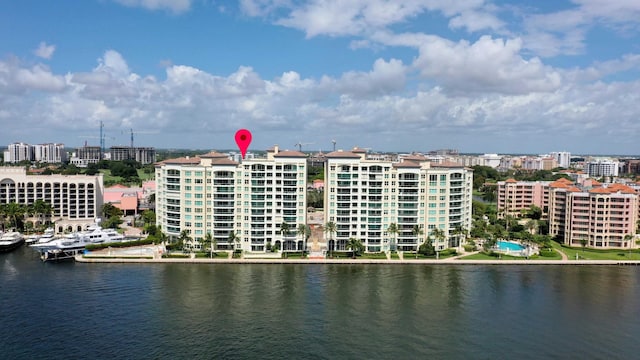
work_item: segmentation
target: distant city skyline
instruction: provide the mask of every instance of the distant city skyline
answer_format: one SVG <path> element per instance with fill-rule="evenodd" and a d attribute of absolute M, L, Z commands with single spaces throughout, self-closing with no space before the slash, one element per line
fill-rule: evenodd
<path fill-rule="evenodd" d="M 71 148 L 86 144 L 98 146 L 100 122 L 104 122 L 105 146 L 129 146 L 132 129 L 136 146 L 151 146 L 161 149 L 235 149 L 234 132 L 241 127 L 253 131 L 251 149 L 264 150 L 278 143 L 282 149 L 294 149 L 300 141 L 305 151 L 330 150 L 334 139 L 339 149 L 359 147 L 398 152 L 457 148 L 461 153 L 538 154 L 555 151 L 597 155 L 639 155 L 636 138 L 640 130 L 640 29 L 640 3 L 619 0 L 493 1 L 396 0 L 308 1 L 243 0 L 236 2 L 181 0 L 61 0 L 54 2 L 28 0 L 0 2 L 0 32 L 7 35 L 0 44 L 0 144 L 60 142 Z"/>

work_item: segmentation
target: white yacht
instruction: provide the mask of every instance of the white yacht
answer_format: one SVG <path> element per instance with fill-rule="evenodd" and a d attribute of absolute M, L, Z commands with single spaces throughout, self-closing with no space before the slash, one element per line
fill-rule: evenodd
<path fill-rule="evenodd" d="M 86 230 L 64 235 L 62 237 L 54 238 L 45 242 L 39 242 L 31 245 L 31 247 L 36 249 L 42 253 L 53 250 L 60 250 L 64 251 L 69 250 L 75 250 L 82 249 L 88 245 L 106 243 L 121 242 L 125 240 L 124 236 L 120 234 L 114 229 L 103 229 L 97 224 L 88 227 Z"/>
<path fill-rule="evenodd" d="M 21 246 L 25 242 L 24 238 L 22 234 L 18 232 L 5 232 L 0 237 L 0 252 L 8 252 L 13 250 Z"/>
<path fill-rule="evenodd" d="M 45 229 L 44 233 L 40 235 L 31 236 L 26 239 L 26 243 L 32 245 L 30 244 L 39 243 L 45 243 L 50 241 L 54 239 L 55 238 L 54 229 L 52 228 L 49 228 Z"/>

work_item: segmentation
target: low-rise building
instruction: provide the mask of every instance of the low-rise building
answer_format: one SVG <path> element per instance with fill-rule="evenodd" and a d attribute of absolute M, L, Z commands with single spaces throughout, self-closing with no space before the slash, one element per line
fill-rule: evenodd
<path fill-rule="evenodd" d="M 13 202 L 25 205 L 31 205 L 37 200 L 42 200 L 50 204 L 53 210 L 52 218 L 55 222 L 57 232 L 68 230 L 79 230 L 94 223 L 96 218 L 100 217 L 103 200 L 103 175 L 90 176 L 84 175 L 28 175 L 24 168 L 8 167 L 0 167 L 0 204 L 5 204 Z"/>

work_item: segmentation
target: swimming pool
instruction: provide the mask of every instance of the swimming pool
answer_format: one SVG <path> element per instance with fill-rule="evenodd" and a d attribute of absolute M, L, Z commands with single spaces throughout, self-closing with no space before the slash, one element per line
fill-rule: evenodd
<path fill-rule="evenodd" d="M 519 244 L 505 241 L 499 241 L 497 242 L 498 250 L 501 251 L 521 251 L 525 249 L 525 247 Z"/>

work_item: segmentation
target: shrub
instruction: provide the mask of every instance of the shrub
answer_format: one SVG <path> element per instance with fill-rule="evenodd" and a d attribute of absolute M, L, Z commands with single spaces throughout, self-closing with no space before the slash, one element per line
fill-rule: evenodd
<path fill-rule="evenodd" d="M 464 248 L 466 252 L 470 252 L 475 251 L 475 245 L 467 244 L 462 247 Z"/>
<path fill-rule="evenodd" d="M 453 256 L 457 255 L 457 253 L 456 249 L 455 249 L 449 248 L 451 249 L 446 249 L 441 251 L 440 254 L 440 256 Z"/>
<path fill-rule="evenodd" d="M 539 255 L 542 257 L 555 257 L 556 255 L 555 251 L 552 249 L 543 249 L 545 248 L 541 249 Z"/>
<path fill-rule="evenodd" d="M 95 244 L 87 245 L 86 248 L 88 250 L 98 250 L 107 248 L 111 247 L 112 248 L 117 248 L 137 246 L 144 245 L 148 245 L 153 243 L 151 239 L 143 239 L 141 240 L 109 243 Z"/>

